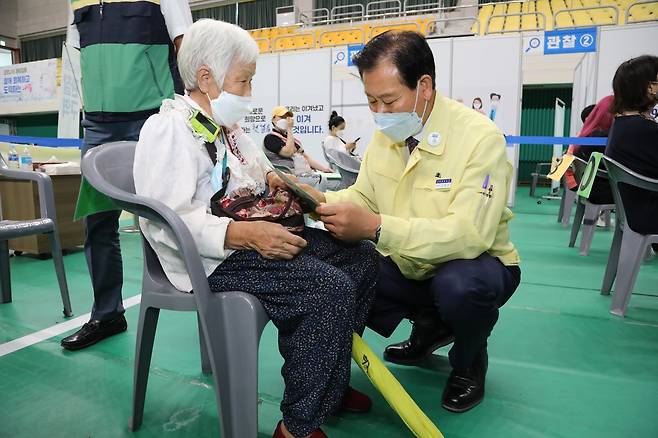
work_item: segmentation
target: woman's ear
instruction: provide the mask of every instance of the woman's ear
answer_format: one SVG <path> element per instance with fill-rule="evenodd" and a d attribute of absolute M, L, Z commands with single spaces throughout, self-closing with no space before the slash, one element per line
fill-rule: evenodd
<path fill-rule="evenodd" d="M 208 67 L 202 66 L 197 72 L 197 84 L 198 88 L 202 93 L 207 94 L 209 91 L 210 85 L 210 81 L 212 76 Z"/>

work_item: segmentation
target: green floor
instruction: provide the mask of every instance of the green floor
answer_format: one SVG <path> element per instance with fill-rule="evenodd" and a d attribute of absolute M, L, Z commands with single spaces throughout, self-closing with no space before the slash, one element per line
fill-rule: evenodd
<path fill-rule="evenodd" d="M 597 230 L 589 257 L 579 257 L 577 249 L 567 247 L 568 232 L 556 223 L 557 201 L 538 203 L 519 190 L 512 231 L 523 260 L 523 284 L 501 312 L 501 318 L 490 340 L 490 365 L 485 402 L 470 412 L 456 416 L 441 409 L 440 396 L 449 368 L 444 348 L 420 367 L 391 366 L 391 370 L 447 437 L 658 437 L 658 258 L 648 262 L 642 268 L 625 320 L 608 314 L 609 298 L 598 293 L 612 233 Z M 216 406 L 210 379 L 201 374 L 194 314 L 161 314 L 148 391 L 144 425 L 137 434 L 127 429 L 131 400 L 132 364 L 138 307 L 128 309 L 129 331 L 76 354 L 61 350 L 58 336 L 0 358 L 0 437 L 193 437 L 217 435 Z M 14 303 L 0 306 L 0 344 L 64 321 L 51 262 L 15 256 L 12 260 Z M 371 414 L 334 417 L 323 429 L 332 437 L 406 437 L 410 433 L 354 365 L 353 385 L 371 395 L 375 405 Z M 269 324 L 261 341 L 259 435 L 268 438 L 280 416 L 279 407 L 283 386 L 279 370 L 282 362 L 277 350 L 275 329 Z M 90 286 L 82 253 L 65 256 L 75 315 L 88 313 L 91 302 Z M 122 239 L 125 270 L 124 298 L 140 292 L 141 254 L 137 235 L 123 234 Z M 410 330 L 406 323 L 388 340 L 366 331 L 366 341 L 379 353 L 388 342 L 403 340 Z"/>

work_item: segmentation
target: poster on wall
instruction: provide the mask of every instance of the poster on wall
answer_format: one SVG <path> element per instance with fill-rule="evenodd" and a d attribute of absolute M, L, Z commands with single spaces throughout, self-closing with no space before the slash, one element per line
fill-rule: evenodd
<path fill-rule="evenodd" d="M 82 106 L 82 100 L 80 79 L 81 75 L 80 64 L 80 51 L 69 47 L 64 42 L 62 53 L 62 72 L 59 102 L 58 121 L 58 138 L 79 138 L 79 133 L 80 113 Z"/>
<path fill-rule="evenodd" d="M 294 134 L 302 143 L 307 154 L 321 162 L 325 162 L 322 150 L 322 142 L 327 135 L 329 115 L 331 114 L 330 104 L 331 96 L 331 80 L 331 70 L 330 65 L 332 52 L 330 48 L 311 52 L 283 54 L 279 58 L 280 88 L 280 104 L 286 106 L 294 112 Z M 317 66 L 311 75 L 309 72 L 309 66 Z"/>
<path fill-rule="evenodd" d="M 264 137 L 270 132 L 272 127 L 271 120 L 271 110 L 278 105 L 279 84 L 278 59 L 278 55 L 260 55 L 257 62 L 256 73 L 252 81 L 252 112 L 243 119 L 240 125 L 259 147 L 262 147 Z"/>
<path fill-rule="evenodd" d="M 2 87 L 0 90 L 0 105 L 12 103 L 32 103 L 57 99 L 57 77 L 58 59 L 50 59 L 46 60 L 0 67 L 0 83 Z"/>

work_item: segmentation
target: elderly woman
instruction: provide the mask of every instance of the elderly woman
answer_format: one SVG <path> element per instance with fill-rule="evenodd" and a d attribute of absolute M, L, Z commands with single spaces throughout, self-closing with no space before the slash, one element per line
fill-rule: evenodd
<path fill-rule="evenodd" d="M 340 244 L 323 231 L 306 228 L 297 236 L 278 223 L 261 221 L 237 221 L 211 214 L 210 203 L 215 193 L 259 195 L 284 186 L 261 151 L 236 123 L 250 111 L 251 81 L 255 73 L 258 47 L 247 32 L 237 26 L 214 20 L 199 20 L 189 28 L 178 54 L 179 67 L 186 89 L 186 95 L 163 101 L 160 112 L 147 120 L 141 132 L 135 155 L 134 176 L 137 194 L 160 200 L 174 210 L 188 226 L 199 249 L 212 291 L 216 293 L 239 290 L 256 295 L 279 331 L 279 349 L 285 361 L 282 371 L 285 387 L 281 408 L 284 420 L 276 427 L 274 437 L 325 437 L 319 426 L 331 415 L 341 409 L 364 412 L 370 409 L 370 399 L 349 387 L 352 331 L 363 332 L 376 278 L 377 257 L 371 244 L 365 243 L 354 246 Z M 157 224 L 144 220 L 140 223 L 143 234 L 156 252 L 168 278 L 180 291 L 190 291 L 191 284 L 180 255 L 167 232 Z"/>

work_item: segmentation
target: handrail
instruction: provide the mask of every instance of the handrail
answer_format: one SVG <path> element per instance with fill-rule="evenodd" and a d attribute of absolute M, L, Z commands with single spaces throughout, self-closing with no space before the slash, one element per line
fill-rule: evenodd
<path fill-rule="evenodd" d="M 400 16 L 402 13 L 402 3 L 398 0 L 378 0 L 366 4 L 365 14 L 364 19 L 373 19 L 390 17 L 395 16 Z M 387 4 L 389 5 L 394 4 L 397 6 L 383 6 Z"/>
<path fill-rule="evenodd" d="M 366 34 L 364 28 L 344 28 L 342 29 L 338 29 L 328 30 L 321 33 L 317 36 L 316 43 L 323 47 L 331 47 L 334 45 L 326 45 L 322 42 L 322 38 L 325 34 L 345 32 L 357 31 L 361 33 L 361 43 L 365 43 L 366 38 Z M 343 45 L 342 43 L 335 45 Z"/>
<path fill-rule="evenodd" d="M 353 21 L 357 19 L 363 20 L 364 14 L 364 6 L 361 4 L 354 4 L 350 5 L 336 6 L 331 9 L 331 22 L 349 21 Z M 349 11 L 350 9 L 356 9 L 357 10 Z M 344 10 L 348 10 L 345 12 L 341 12 Z"/>
<path fill-rule="evenodd" d="M 541 16 L 544 20 L 544 24 L 543 28 L 538 25 L 536 29 L 531 30 L 545 30 L 547 23 L 547 19 L 545 14 L 539 11 L 535 11 L 533 12 L 510 13 L 498 14 L 492 15 L 488 17 L 487 22 L 485 28 L 485 35 L 489 34 L 490 28 L 490 23 L 493 18 L 504 18 L 514 16 L 519 16 L 532 15 Z M 503 29 L 493 33 L 502 33 L 521 32 L 522 30 L 520 25 L 519 29 L 511 30 L 507 30 Z"/>
<path fill-rule="evenodd" d="M 477 24 L 477 32 L 472 34 L 479 35 L 481 30 L 481 25 L 478 17 L 450 17 L 446 18 L 433 19 L 427 22 L 426 27 L 426 36 L 432 36 L 427 34 L 427 30 L 432 22 L 437 24 L 443 22 L 460 21 L 472 21 L 471 28 L 473 24 Z M 443 36 L 448 34 L 442 33 Z"/>
<path fill-rule="evenodd" d="M 478 4 L 472 5 L 446 6 L 439 6 L 435 7 L 435 5 L 439 5 L 441 2 L 434 3 L 428 4 L 422 4 L 410 5 L 410 0 L 404 0 L 404 15 L 427 14 L 436 12 L 439 13 L 444 11 L 449 12 L 462 9 L 477 8 Z"/>
<path fill-rule="evenodd" d="M 654 21 L 658 20 L 656 19 L 658 18 L 649 19 L 645 19 L 635 20 L 629 21 L 631 9 L 637 6 L 645 4 L 654 3 L 658 3 L 658 0 L 641 0 L 630 4 L 626 9 L 625 18 L 625 24 L 634 23 L 638 23 Z"/>
<path fill-rule="evenodd" d="M 493 6 L 501 4 L 505 4 L 507 5 L 513 3 L 523 3 L 526 1 L 524 0 L 511 0 L 509 1 L 504 1 L 492 2 L 479 4 L 476 6 L 481 7 L 491 5 Z"/>
<path fill-rule="evenodd" d="M 312 49 L 317 46 L 317 40 L 315 32 L 308 32 L 306 33 L 298 33 L 290 35 L 285 35 L 279 36 L 273 39 L 272 43 L 273 47 L 271 49 L 272 52 L 275 52 L 287 50 L 299 50 Z M 281 49 L 277 48 L 277 41 L 284 39 L 288 39 L 300 37 L 304 36 L 308 36 L 312 37 L 313 41 L 313 45 L 310 47 L 304 47 L 288 49 Z"/>
<path fill-rule="evenodd" d="M 374 34 L 376 30 L 386 28 L 393 28 L 399 25 L 414 25 L 419 33 L 421 32 L 421 29 L 419 24 L 414 22 L 401 22 L 397 23 L 394 23 L 372 27 L 370 33 L 370 38 L 373 38 L 373 34 Z M 376 36 L 380 34 L 375 35 Z"/>
<path fill-rule="evenodd" d="M 616 6 L 610 5 L 604 6 L 594 6 L 574 8 L 568 8 L 559 10 L 554 13 L 553 16 L 554 27 L 557 27 L 557 15 L 564 13 L 569 13 L 573 12 L 594 10 L 601 9 L 613 9 L 615 17 L 611 25 L 617 25 L 619 21 L 619 10 Z M 583 27 L 590 27 L 594 25 L 602 25 L 600 24 L 594 24 L 590 23 L 582 25 L 576 25 L 574 21 L 574 26 L 559 27 L 563 29 Z"/>
<path fill-rule="evenodd" d="M 330 10 L 327 8 L 318 8 L 300 12 L 300 21 L 304 24 L 308 25 L 327 24 L 330 22 Z M 325 14 L 315 14 L 319 12 L 323 13 Z M 307 21 L 303 20 L 306 19 Z"/>

